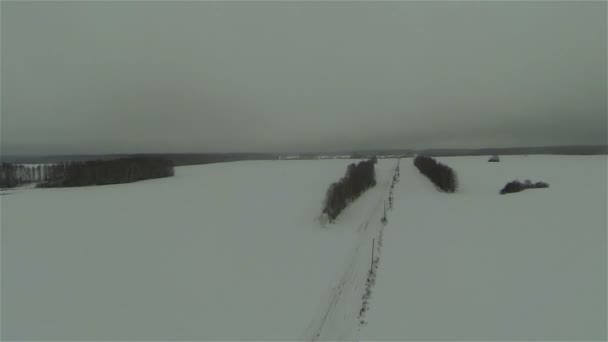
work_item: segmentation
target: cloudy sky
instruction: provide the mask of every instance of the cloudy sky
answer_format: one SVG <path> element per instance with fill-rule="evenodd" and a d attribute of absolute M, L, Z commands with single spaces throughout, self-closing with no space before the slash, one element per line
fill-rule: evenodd
<path fill-rule="evenodd" d="M 1 2 L 1 140 L 3 153 L 64 153 L 294 151 L 391 148 L 461 147 L 494 147 L 607 143 L 607 2 L 599 1 L 404 2 L 168 2 L 119 1 Z"/>

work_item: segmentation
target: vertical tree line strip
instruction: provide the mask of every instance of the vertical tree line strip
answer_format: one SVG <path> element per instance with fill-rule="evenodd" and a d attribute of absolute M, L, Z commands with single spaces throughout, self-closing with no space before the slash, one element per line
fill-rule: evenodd
<path fill-rule="evenodd" d="M 337 182 L 331 184 L 327 191 L 322 211 L 322 215 L 326 216 L 329 222 L 333 223 L 337 217 L 347 205 L 354 201 L 364 192 L 368 189 L 376 185 L 375 170 L 374 166 L 377 162 L 377 157 L 371 159 L 366 161 L 362 161 L 357 164 L 353 163 L 348 166 L 345 176 Z"/>
<path fill-rule="evenodd" d="M 433 158 L 425 156 L 417 156 L 414 160 L 414 164 L 422 174 L 423 174 L 441 191 L 449 193 L 452 193 L 456 191 L 458 186 L 457 176 L 454 170 L 448 166 L 438 162 Z"/>
<path fill-rule="evenodd" d="M 39 187 L 72 187 L 94 185 L 102 185 L 134 182 L 141 180 L 168 177 L 174 176 L 173 164 L 169 161 L 164 159 L 151 157 L 131 157 L 109 160 L 98 160 L 79 162 L 72 162 L 42 165 L 30 167 L 5 163 L 0 165 L 0 187 L 9 188 L 25 184 L 35 183 Z"/>

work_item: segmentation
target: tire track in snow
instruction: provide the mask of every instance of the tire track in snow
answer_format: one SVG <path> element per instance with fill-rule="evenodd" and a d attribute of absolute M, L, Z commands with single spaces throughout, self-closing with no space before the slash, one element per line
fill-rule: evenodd
<path fill-rule="evenodd" d="M 373 288 L 375 284 L 379 265 L 381 258 L 383 235 L 384 229 L 387 223 L 388 223 L 387 218 L 388 211 L 392 211 L 394 202 L 393 192 L 395 187 L 399 180 L 399 171 L 400 159 L 399 159 L 396 166 L 393 171 L 393 175 L 389 191 L 389 204 L 387 208 L 385 205 L 384 214 L 382 221 L 382 226 L 379 231 L 377 237 L 372 245 L 372 259 L 366 283 L 365 292 L 362 297 L 362 302 L 358 317 L 359 321 L 358 333 L 360 331 L 360 327 L 366 324 L 365 315 L 370 308 L 369 304 L 371 297 Z"/>
<path fill-rule="evenodd" d="M 366 312 L 370 309 L 369 302 L 371 298 L 372 290 L 375 284 L 377 272 L 380 260 L 381 254 L 382 240 L 383 236 L 384 226 L 380 228 L 377 240 L 375 239 L 376 242 L 373 247 L 374 255 L 372 259 L 371 266 L 368 272 L 368 275 L 366 283 L 365 291 L 362 297 L 362 301 L 361 306 L 358 317 L 359 321 L 359 326 L 362 326 L 366 324 L 365 317 Z"/>
<path fill-rule="evenodd" d="M 391 178 L 388 182 L 384 182 L 385 187 L 379 200 L 367 216 L 367 218 L 358 228 L 359 235 L 356 243 L 343 269 L 344 270 L 338 281 L 325 296 L 321 307 L 306 329 L 302 340 L 314 341 L 319 340 L 344 340 L 351 339 L 356 330 L 360 320 L 360 310 L 363 298 L 369 285 L 366 281 L 370 271 L 369 257 L 371 253 L 372 242 L 373 238 L 378 241 L 384 225 L 380 223 L 380 212 L 384 205 L 386 192 L 391 187 L 392 178 L 398 165 L 398 161 L 390 174 Z M 362 289 L 360 285 L 365 285 Z"/>

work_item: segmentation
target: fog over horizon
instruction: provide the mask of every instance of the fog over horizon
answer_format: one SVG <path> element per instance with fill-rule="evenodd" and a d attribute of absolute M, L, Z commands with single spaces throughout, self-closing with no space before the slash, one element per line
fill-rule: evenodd
<path fill-rule="evenodd" d="M 569 145 L 607 145 L 607 2 L 584 1 L 418 2 L 277 2 L 273 1 L 219 2 L 108 2 L 2 1 L 0 5 L 1 97 L 0 138 L 2 154 L 70 154 L 203 152 L 289 152 L 397 149 L 514 147 Z"/>

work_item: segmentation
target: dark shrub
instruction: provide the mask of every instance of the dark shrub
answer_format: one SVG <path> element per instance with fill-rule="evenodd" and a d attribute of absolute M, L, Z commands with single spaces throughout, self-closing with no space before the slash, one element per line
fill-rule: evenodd
<path fill-rule="evenodd" d="M 506 194 L 511 193 L 520 192 L 526 189 L 545 188 L 549 187 L 548 183 L 542 182 L 533 183 L 529 180 L 527 180 L 523 183 L 517 180 L 515 180 L 508 183 L 500 190 L 500 194 Z"/>
<path fill-rule="evenodd" d="M 500 159 L 498 155 L 494 155 L 487 161 L 490 162 L 500 162 Z"/>
<path fill-rule="evenodd" d="M 448 166 L 438 162 L 433 158 L 425 156 L 417 156 L 414 160 L 414 164 L 422 174 L 423 174 L 441 191 L 451 193 L 455 192 L 458 186 L 456 172 Z"/>
<path fill-rule="evenodd" d="M 516 180 L 511 182 L 510 182 L 505 185 L 501 191 L 500 189 L 500 194 L 502 194 L 513 193 L 522 191 L 526 188 L 525 185 L 520 182 Z"/>

